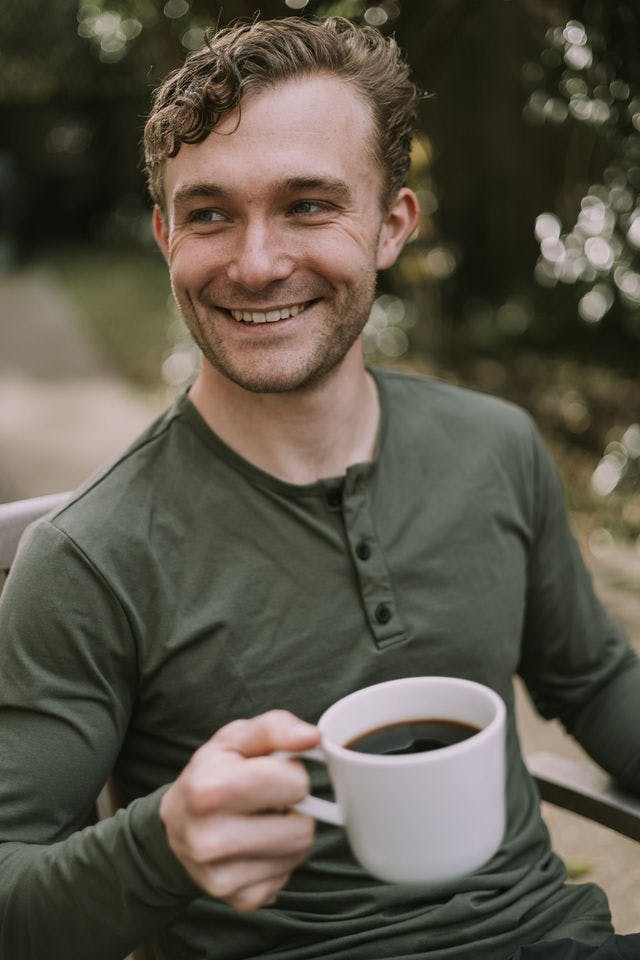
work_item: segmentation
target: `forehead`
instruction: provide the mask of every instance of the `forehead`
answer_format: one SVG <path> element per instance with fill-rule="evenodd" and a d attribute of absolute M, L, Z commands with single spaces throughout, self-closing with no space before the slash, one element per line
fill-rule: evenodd
<path fill-rule="evenodd" d="M 375 159 L 374 144 L 375 129 L 371 107 L 351 84 L 334 76 L 319 74 L 284 82 L 248 95 L 243 99 L 239 116 L 235 112 L 223 118 L 205 140 L 197 144 L 183 144 L 177 155 L 166 162 L 164 174 L 165 195 L 170 207 L 174 195 L 188 186 L 190 181 L 210 181 L 227 186 L 240 185 L 266 189 L 270 183 L 298 178 L 338 178 L 359 189 L 380 193 L 383 175 Z"/>

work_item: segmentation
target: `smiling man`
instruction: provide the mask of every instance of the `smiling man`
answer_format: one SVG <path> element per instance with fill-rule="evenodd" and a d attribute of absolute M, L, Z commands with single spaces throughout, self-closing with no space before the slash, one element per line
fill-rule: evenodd
<path fill-rule="evenodd" d="M 372 107 L 352 85 L 324 71 L 283 80 L 278 86 L 249 93 L 240 107 L 227 112 L 209 136 L 197 144 L 184 144 L 176 156 L 165 161 L 161 198 L 154 215 L 155 236 L 168 261 L 175 298 L 204 359 L 200 375 L 189 396 L 214 431 L 248 459 L 286 479 L 299 481 L 342 472 L 349 464 L 372 456 L 378 423 L 377 394 L 370 374 L 363 368 L 361 334 L 374 300 L 377 270 L 391 266 L 417 222 L 416 196 L 404 186 L 384 207 L 385 174 L 375 158 L 375 126 Z M 291 411 L 305 433 L 304 446 L 320 451 L 331 440 L 330 460 L 299 458 L 290 447 L 290 432 L 282 428 Z M 252 430 L 247 432 L 240 410 L 252 418 Z M 281 444 L 273 433 L 274 420 L 280 424 Z M 334 423 L 328 432 L 326 418 L 323 409 Z"/>
<path fill-rule="evenodd" d="M 597 600 L 568 526 L 560 485 L 535 429 L 523 411 L 497 400 L 416 376 L 366 369 L 361 337 L 374 297 L 377 272 L 392 265 L 417 224 L 417 198 L 405 185 L 417 94 L 394 41 L 338 18 L 319 23 L 293 18 L 222 29 L 159 88 L 146 129 L 145 143 L 156 238 L 169 266 L 174 297 L 202 354 L 202 366 L 191 388 L 126 452 L 78 491 L 67 506 L 32 529 L 15 564 L 0 605 L 0 831 L 0 956 L 20 960 L 117 960 L 142 940 L 159 960 L 374 960 L 507 960 L 520 945 L 571 936 L 596 946 L 612 931 L 606 897 L 594 884 L 570 885 L 542 822 L 536 791 L 522 761 L 515 724 L 513 676 L 519 672 L 544 716 L 559 717 L 592 755 L 631 789 L 640 790 L 640 666 Z M 292 808 L 310 789 L 304 766 L 277 755 L 317 744 L 316 721 L 328 705 L 351 691 L 388 678 L 426 674 L 463 676 L 493 687 L 507 703 L 508 824 L 500 850 L 479 872 L 434 888 L 380 883 L 354 861 L 340 828 L 315 824 Z M 127 806 L 108 822 L 86 826 L 88 810 L 111 773 Z M 313 770 L 314 794 L 328 791 L 325 770 Z"/>

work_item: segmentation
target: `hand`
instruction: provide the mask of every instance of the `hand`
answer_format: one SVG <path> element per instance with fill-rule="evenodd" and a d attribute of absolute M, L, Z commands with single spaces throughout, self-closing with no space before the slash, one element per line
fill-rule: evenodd
<path fill-rule="evenodd" d="M 314 820 L 289 809 L 309 792 L 308 775 L 301 763 L 270 755 L 273 751 L 304 750 L 316 745 L 320 737 L 318 729 L 285 711 L 272 711 L 252 719 L 236 721 L 222 728 L 194 754 L 185 769 L 162 797 L 160 811 L 170 847 L 195 882 L 208 893 L 243 911 L 255 910 L 273 901 L 293 870 L 306 858 L 314 837 Z"/>

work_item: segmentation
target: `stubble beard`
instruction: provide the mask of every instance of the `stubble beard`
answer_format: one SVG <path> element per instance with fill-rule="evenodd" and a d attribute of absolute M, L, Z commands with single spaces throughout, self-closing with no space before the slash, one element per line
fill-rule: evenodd
<path fill-rule="evenodd" d="M 266 394 L 306 391 L 311 390 L 332 375 L 360 335 L 368 319 L 375 295 L 376 277 L 375 271 L 370 271 L 355 287 L 349 300 L 337 309 L 339 315 L 326 322 L 320 336 L 314 346 L 294 369 L 282 369 L 264 362 L 254 361 L 249 355 L 240 362 L 233 358 L 224 341 L 216 330 L 215 323 L 207 322 L 210 307 L 200 299 L 196 302 L 190 297 L 179 297 L 173 293 L 187 328 L 206 361 L 224 377 L 251 393 Z"/>

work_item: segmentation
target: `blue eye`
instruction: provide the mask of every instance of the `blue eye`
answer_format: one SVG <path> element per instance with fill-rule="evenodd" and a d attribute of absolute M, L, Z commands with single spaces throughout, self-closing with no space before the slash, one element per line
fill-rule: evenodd
<path fill-rule="evenodd" d="M 310 214 L 319 212 L 325 209 L 325 207 L 321 202 L 308 201 L 305 200 L 296 202 L 293 206 L 294 213 Z"/>
<path fill-rule="evenodd" d="M 199 210 L 196 210 L 191 213 L 190 218 L 192 221 L 206 223 L 211 223 L 218 222 L 224 219 L 223 215 L 219 211 L 212 209 L 203 209 Z"/>

